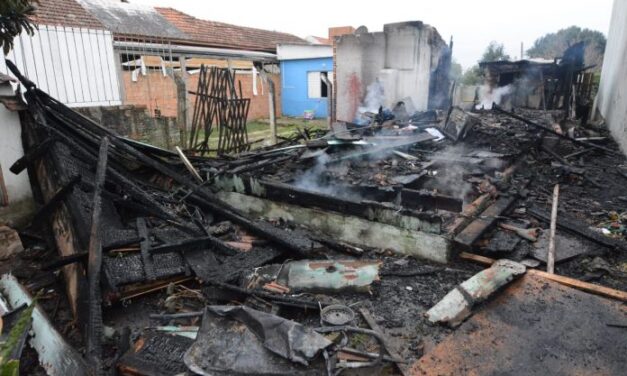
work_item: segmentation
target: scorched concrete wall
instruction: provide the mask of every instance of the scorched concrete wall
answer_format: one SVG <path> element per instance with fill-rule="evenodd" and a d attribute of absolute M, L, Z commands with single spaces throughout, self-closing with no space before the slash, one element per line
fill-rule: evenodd
<path fill-rule="evenodd" d="M 627 155 L 627 0 L 615 0 L 614 4 L 606 48 L 603 63 L 600 85 L 597 100 L 597 105 L 600 112 L 605 119 L 614 137 L 619 144 L 623 152 Z"/>
<path fill-rule="evenodd" d="M 440 63 L 448 48 L 446 44 L 435 29 L 418 21 L 384 25 L 384 32 L 360 32 L 359 28 L 354 34 L 337 37 L 335 55 L 337 95 L 336 104 L 336 115 L 338 120 L 352 121 L 366 94 L 368 86 L 378 80 L 383 87 L 385 96 L 384 105 L 391 108 L 397 101 L 411 98 L 411 108 L 417 110 L 426 110 L 428 106 L 431 75 Z"/>

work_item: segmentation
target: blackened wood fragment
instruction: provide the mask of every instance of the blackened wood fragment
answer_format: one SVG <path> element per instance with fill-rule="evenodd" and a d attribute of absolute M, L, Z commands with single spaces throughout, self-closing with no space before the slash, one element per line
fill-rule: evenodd
<path fill-rule="evenodd" d="M 103 325 L 102 316 L 102 299 L 100 282 L 102 265 L 102 241 L 101 234 L 102 192 L 106 178 L 109 141 L 109 137 L 104 137 L 101 142 L 97 166 L 95 182 L 95 189 L 93 199 L 91 228 L 88 255 L 88 317 L 86 335 L 86 345 L 88 358 L 93 368 L 94 374 L 103 374 L 102 359 L 103 359 L 102 348 Z"/>
<path fill-rule="evenodd" d="M 51 145 L 55 140 L 53 137 L 47 139 L 38 145 L 28 151 L 25 155 L 20 158 L 10 167 L 10 171 L 16 175 L 21 173 L 29 164 L 38 159 L 47 151 L 48 151 Z"/>
<path fill-rule="evenodd" d="M 149 251 L 151 245 L 147 226 L 144 218 L 137 218 L 137 228 L 139 236 L 144 239 L 140 244 L 141 255 L 144 267 L 145 274 L 148 281 L 154 281 L 156 277 L 155 276 L 154 267 L 153 263 L 152 256 Z"/>
<path fill-rule="evenodd" d="M 80 182 L 81 178 L 80 176 L 74 176 L 67 184 L 57 191 L 51 199 L 40 208 L 34 216 L 31 222 L 31 227 L 37 225 L 41 223 L 52 214 L 72 191 L 78 182 Z"/>

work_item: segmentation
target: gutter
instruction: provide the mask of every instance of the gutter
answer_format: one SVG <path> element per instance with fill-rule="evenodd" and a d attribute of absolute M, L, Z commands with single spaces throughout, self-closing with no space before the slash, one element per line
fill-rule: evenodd
<path fill-rule="evenodd" d="M 238 50 L 219 48 L 192 46 L 164 44 L 158 43 L 146 43 L 122 41 L 113 41 L 114 49 L 119 50 L 123 49 L 125 53 L 131 52 L 139 54 L 143 54 L 152 52 L 161 54 L 165 51 L 188 56 L 208 56 L 225 57 L 262 62 L 276 63 L 278 61 L 276 54 L 246 50 Z"/>

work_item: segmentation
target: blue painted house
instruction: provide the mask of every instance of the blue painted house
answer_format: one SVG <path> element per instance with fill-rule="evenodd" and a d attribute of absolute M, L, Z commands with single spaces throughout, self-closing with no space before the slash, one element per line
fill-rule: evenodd
<path fill-rule="evenodd" d="M 323 80 L 326 76 L 333 83 L 333 56 L 332 45 L 308 45 L 280 44 L 277 48 L 277 57 L 280 62 L 281 78 L 281 84 L 282 116 L 303 117 L 306 111 L 313 111 L 314 117 L 323 118 L 328 116 L 328 103 L 329 95 L 327 87 Z"/>

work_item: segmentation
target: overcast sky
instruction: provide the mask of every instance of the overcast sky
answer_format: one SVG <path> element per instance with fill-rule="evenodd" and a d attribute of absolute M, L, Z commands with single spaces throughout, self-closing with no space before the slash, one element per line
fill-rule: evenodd
<path fill-rule="evenodd" d="M 454 40 L 454 57 L 466 69 L 477 61 L 491 40 L 504 43 L 507 52 L 512 58 L 520 56 L 520 43 L 523 42 L 526 50 L 539 36 L 573 25 L 598 30 L 607 35 L 613 0 L 460 0 L 456 1 L 448 0 L 322 0 L 312 1 L 282 0 L 235 0 L 231 1 L 219 0 L 129 0 L 133 2 L 175 8 L 199 18 L 292 33 L 303 38 L 309 35 L 327 36 L 329 26 L 355 26 L 366 25 L 370 31 L 380 31 L 385 23 L 413 20 L 419 20 L 435 27 L 447 42 L 452 35 Z"/>

